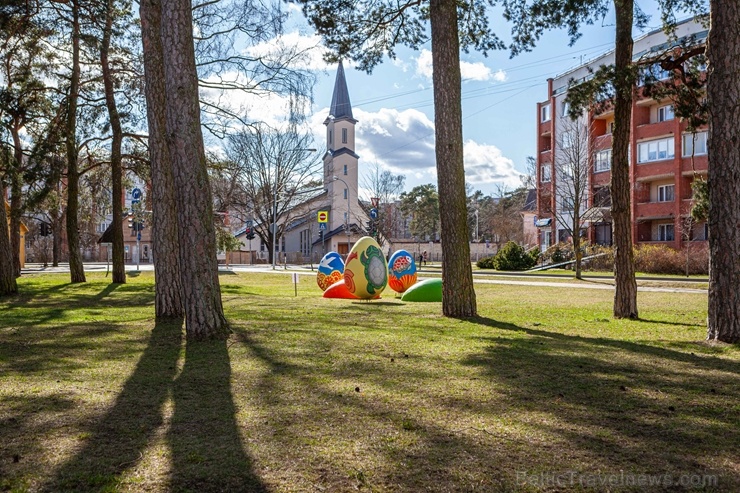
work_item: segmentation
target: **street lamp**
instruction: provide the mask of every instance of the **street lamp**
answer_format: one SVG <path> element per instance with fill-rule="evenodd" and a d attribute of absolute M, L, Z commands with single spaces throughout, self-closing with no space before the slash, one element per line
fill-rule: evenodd
<path fill-rule="evenodd" d="M 277 166 L 276 166 L 274 186 L 273 203 L 272 245 L 273 252 L 272 253 L 272 269 L 275 270 L 276 266 L 276 257 L 277 253 L 276 249 L 277 245 L 276 235 L 277 227 L 277 221 L 278 181 L 279 175 Z M 314 152 L 317 150 L 313 148 L 298 148 L 294 149 L 290 149 L 277 153 L 279 158 L 283 153 L 300 152 Z M 278 166 L 281 163 L 277 162 Z"/>
<path fill-rule="evenodd" d="M 334 181 L 340 181 L 346 186 L 347 194 L 348 209 L 346 218 L 346 222 L 345 227 L 347 235 L 347 252 L 349 255 L 350 247 L 350 205 L 350 194 L 349 185 L 342 179 L 336 176 L 332 176 Z"/>

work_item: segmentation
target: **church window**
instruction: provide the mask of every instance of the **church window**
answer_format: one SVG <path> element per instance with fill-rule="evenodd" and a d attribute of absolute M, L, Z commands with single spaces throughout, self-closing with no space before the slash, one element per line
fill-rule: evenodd
<path fill-rule="evenodd" d="M 348 173 L 348 166 L 346 165 L 344 165 L 343 170 L 343 174 L 346 176 Z"/>
<path fill-rule="evenodd" d="M 347 199 L 348 195 L 348 191 L 345 187 L 344 192 L 344 197 L 342 198 Z"/>
<path fill-rule="evenodd" d="M 348 129 L 344 128 L 342 130 L 342 143 L 346 144 L 347 142 L 347 130 Z"/>
<path fill-rule="evenodd" d="M 329 130 L 329 144 L 332 144 L 333 137 L 332 134 L 332 130 Z"/>

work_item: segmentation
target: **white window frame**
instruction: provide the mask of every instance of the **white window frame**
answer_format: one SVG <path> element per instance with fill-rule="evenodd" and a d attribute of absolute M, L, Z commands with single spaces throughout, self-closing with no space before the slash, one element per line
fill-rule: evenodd
<path fill-rule="evenodd" d="M 707 153 L 707 142 L 708 134 L 706 130 L 701 132 L 691 133 L 686 133 L 682 135 L 682 157 L 691 157 L 693 149 L 693 156 L 706 155 Z"/>
<path fill-rule="evenodd" d="M 609 134 L 613 134 L 614 129 L 615 125 L 615 121 L 611 120 L 613 121 L 608 122 L 606 128 L 606 133 Z"/>
<path fill-rule="evenodd" d="M 611 167 L 611 159 L 612 149 L 605 149 L 607 150 L 598 151 L 595 156 L 594 161 L 594 173 L 601 172 L 610 171 Z"/>
<path fill-rule="evenodd" d="M 657 187 L 657 202 L 675 202 L 675 184 L 667 184 L 665 185 L 661 185 Z"/>
<path fill-rule="evenodd" d="M 569 103 L 565 100 L 564 99 L 561 103 L 560 108 L 561 112 L 560 113 L 560 118 L 566 118 L 568 115 L 569 107 Z"/>
<path fill-rule="evenodd" d="M 551 182 L 551 164 L 541 165 L 540 178 L 540 182 L 543 183 L 547 183 Z"/>
<path fill-rule="evenodd" d="M 637 156 L 638 164 L 673 159 L 675 156 L 675 144 L 673 136 L 638 143 L 638 151 Z"/>
<path fill-rule="evenodd" d="M 674 108 L 672 104 L 662 106 L 658 108 L 657 117 L 657 122 L 663 122 L 673 120 L 675 117 Z"/>
<path fill-rule="evenodd" d="M 675 240 L 675 227 L 673 223 L 667 223 L 663 224 L 658 224 L 658 241 L 666 241 L 666 242 Z"/>
<path fill-rule="evenodd" d="M 541 105 L 540 112 L 540 122 L 542 123 L 550 121 L 551 118 L 550 105 L 549 103 L 542 106 Z"/>

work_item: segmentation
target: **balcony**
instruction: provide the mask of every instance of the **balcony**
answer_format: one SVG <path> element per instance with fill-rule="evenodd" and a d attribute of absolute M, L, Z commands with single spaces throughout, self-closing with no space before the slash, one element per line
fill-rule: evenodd
<path fill-rule="evenodd" d="M 538 131 L 540 136 L 550 136 L 552 133 L 552 119 L 549 120 L 545 122 L 540 122 Z"/>
<path fill-rule="evenodd" d="M 594 150 L 599 151 L 613 148 L 612 147 L 612 134 L 605 134 L 595 138 L 593 142 Z"/>
<path fill-rule="evenodd" d="M 675 161 L 673 158 L 663 160 L 638 164 L 634 171 L 635 181 L 639 182 L 654 181 L 658 179 L 664 179 L 674 177 Z"/>
<path fill-rule="evenodd" d="M 676 209 L 676 204 L 674 200 L 670 202 L 637 202 L 635 210 L 635 221 L 650 221 L 660 219 L 668 219 L 674 216 Z"/>
<path fill-rule="evenodd" d="M 652 123 L 645 123 L 637 125 L 635 132 L 635 139 L 639 140 L 642 139 L 650 139 L 673 134 L 675 129 L 676 124 L 675 120 L 667 120 L 667 121 Z"/>
<path fill-rule="evenodd" d="M 682 175 L 687 176 L 691 176 L 695 172 L 698 174 L 706 175 L 708 167 L 708 158 L 706 154 L 694 156 L 693 168 L 692 165 L 692 161 L 690 157 L 683 157 L 681 163 Z"/>

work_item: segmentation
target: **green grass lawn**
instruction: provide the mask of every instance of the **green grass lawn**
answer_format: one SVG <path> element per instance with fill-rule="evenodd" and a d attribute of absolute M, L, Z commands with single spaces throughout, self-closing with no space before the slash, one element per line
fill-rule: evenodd
<path fill-rule="evenodd" d="M 23 276 L 18 297 L 0 301 L 0 491 L 278 491 L 721 491 L 740 492 L 740 347 L 705 344 L 706 294 L 639 293 L 640 320 L 611 320 L 611 291 L 500 285 L 476 285 L 480 317 L 466 321 L 442 318 L 440 303 L 403 303 L 390 294 L 375 302 L 323 299 L 313 277 L 301 277 L 296 298 L 289 274 L 222 274 L 223 304 L 235 331 L 228 341 L 186 345 L 180 322 L 155 323 L 153 312 L 153 276 L 146 272 L 116 287 L 100 275 L 89 275 L 89 283 L 69 285 L 66 275 Z"/>

